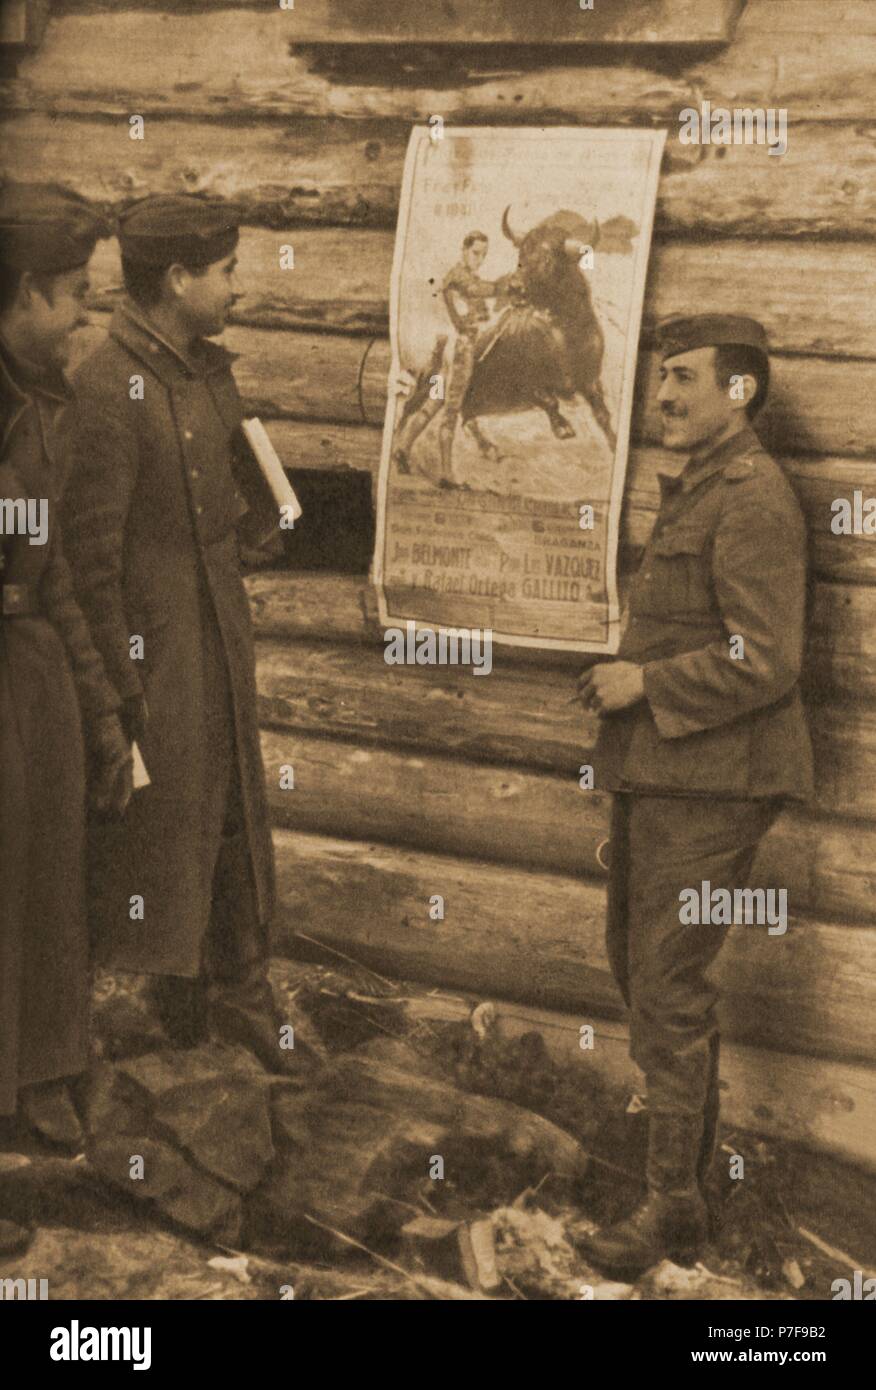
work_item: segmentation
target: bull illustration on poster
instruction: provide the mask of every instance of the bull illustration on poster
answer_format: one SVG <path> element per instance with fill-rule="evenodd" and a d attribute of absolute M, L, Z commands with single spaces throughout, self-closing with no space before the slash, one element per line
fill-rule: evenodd
<path fill-rule="evenodd" d="M 619 636 L 616 555 L 644 286 L 663 133 L 646 131 L 488 129 L 413 130 L 406 161 L 391 291 L 392 370 L 380 472 L 378 526 L 374 572 L 383 623 L 487 629 L 497 642 L 591 652 L 615 651 Z"/>

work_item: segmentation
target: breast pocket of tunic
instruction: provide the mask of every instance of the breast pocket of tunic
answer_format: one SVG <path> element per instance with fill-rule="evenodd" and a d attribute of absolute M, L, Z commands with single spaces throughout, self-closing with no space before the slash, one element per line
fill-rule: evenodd
<path fill-rule="evenodd" d="M 715 604 L 711 579 L 711 529 L 702 525 L 679 525 L 667 529 L 651 542 L 639 580 L 637 597 L 639 610 L 657 616 L 697 619 L 714 612 Z"/>

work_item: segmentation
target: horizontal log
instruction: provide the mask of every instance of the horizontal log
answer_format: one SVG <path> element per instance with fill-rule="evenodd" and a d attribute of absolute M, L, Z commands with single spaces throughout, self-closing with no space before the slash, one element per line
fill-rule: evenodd
<path fill-rule="evenodd" d="M 383 630 L 378 620 L 375 591 L 367 577 L 316 573 L 300 574 L 286 572 L 253 575 L 247 581 L 257 629 L 262 635 L 286 642 L 290 638 L 311 638 L 331 642 L 382 642 Z M 808 640 L 804 678 L 807 697 L 821 702 L 831 699 L 876 703 L 876 598 L 873 588 L 816 582 L 808 628 Z M 577 654 L 547 654 L 528 650 L 497 647 L 492 656 L 498 670 L 522 660 L 545 665 L 550 670 L 566 668 L 577 671 L 583 661 Z"/>
<path fill-rule="evenodd" d="M 581 658 L 573 670 L 550 672 L 496 662 L 490 676 L 474 677 L 467 668 L 389 666 L 384 662 L 382 645 L 364 646 L 338 641 L 308 641 L 297 638 L 294 643 L 261 641 L 258 645 L 257 676 L 260 722 L 280 728 L 386 746 L 410 747 L 477 761 L 508 763 L 574 778 L 594 735 L 595 719 L 571 702 Z"/>
<path fill-rule="evenodd" d="M 271 685 L 261 709 L 278 725 L 261 733 L 269 795 L 276 822 L 296 828 L 420 847 L 450 854 L 581 875 L 601 876 L 600 848 L 609 834 L 609 797 L 579 788 L 577 772 L 587 761 L 594 720 L 579 715 L 583 733 L 561 754 L 553 771 L 515 761 L 504 766 L 488 762 L 491 747 L 508 748 L 496 730 L 500 706 L 481 695 L 473 698 L 466 719 L 455 722 L 451 711 L 454 686 L 445 678 L 408 684 L 418 690 L 422 710 L 419 725 L 410 693 L 405 700 L 395 687 L 398 718 L 394 723 L 387 716 L 388 701 L 381 701 L 370 732 L 354 743 L 319 737 L 312 729 L 331 731 L 334 705 L 345 706 L 347 732 L 359 732 L 363 719 L 354 720 L 352 700 L 314 693 L 311 709 L 300 715 L 308 696 L 298 699 L 290 681 L 288 700 Z M 752 887 L 785 888 L 794 914 L 875 921 L 876 829 L 865 824 L 848 825 L 829 818 L 830 807 L 822 804 L 820 816 L 797 810 L 782 816 L 765 839 L 753 871 Z M 281 790 L 280 768 L 293 767 L 295 789 Z M 532 703 L 536 692 L 525 682 L 510 682 Z M 478 733 L 482 733 L 480 750 L 468 761 L 462 761 Z M 548 711 L 559 703 L 553 687 L 543 690 Z M 433 709 L 437 735 L 433 737 L 425 723 Z M 523 728 L 526 722 L 508 711 L 509 725 Z M 550 738 L 544 733 L 539 747 L 549 756 Z M 259 686 L 264 692 L 266 675 L 262 666 Z"/>
<path fill-rule="evenodd" d="M 395 228 L 409 124 L 367 117 L 341 118 L 342 88 L 331 115 L 312 121 L 289 111 L 281 124 L 263 120 L 243 126 L 221 99 L 211 106 L 212 121 L 169 119 L 166 110 L 148 121 L 145 140 L 131 141 L 126 116 L 143 108 L 145 84 L 133 105 L 121 102 L 114 121 L 95 119 L 101 103 L 82 100 L 91 116 L 63 118 L 28 109 L 27 92 L 0 86 L 0 101 L 25 107 L 4 117 L 4 166 L 13 176 L 63 181 L 98 200 L 116 204 L 150 192 L 201 191 L 239 201 L 246 223 L 283 229 L 303 223 Z M 775 159 L 758 146 L 669 146 L 657 192 L 656 231 L 696 235 L 861 238 L 876 233 L 876 154 L 869 124 L 795 124 L 787 155 Z M 529 118 L 544 126 L 569 118 L 553 113 L 541 90 Z M 622 91 L 616 111 L 607 110 L 599 119 L 617 125 L 624 117 L 639 121 Z M 606 89 L 573 75 L 576 92 L 597 91 L 602 102 Z M 526 120 L 526 104 L 512 99 L 507 110 Z M 685 100 L 672 92 L 667 103 L 676 117 Z M 583 123 L 599 123 L 592 114 Z"/>
<path fill-rule="evenodd" d="M 724 42 L 732 38 L 742 0 L 628 0 L 623 6 L 597 6 L 591 11 L 572 9 L 562 0 L 542 0 L 537 10 L 519 1 L 497 7 L 493 0 L 469 0 L 464 11 L 424 9 L 420 0 L 395 0 L 390 10 L 369 0 L 347 0 L 339 7 L 335 0 L 312 0 L 285 13 L 284 43 L 378 44 L 416 42 L 469 44 L 504 42 L 566 44 L 690 44 Z M 62 0 L 62 13 L 102 13 L 167 11 L 170 0 Z M 247 11 L 263 5 L 263 0 L 222 0 L 219 5 L 202 0 L 184 0 L 173 7 L 180 10 Z"/>
<path fill-rule="evenodd" d="M 871 819 L 876 818 L 876 711 L 872 708 L 810 706 L 809 720 L 816 766 L 818 804 L 841 815 Z"/>
<path fill-rule="evenodd" d="M 291 649 L 291 639 L 307 638 L 360 642 L 381 640 L 373 587 L 365 576 L 327 573 L 299 573 L 282 571 L 257 573 L 247 576 L 245 581 L 256 632 L 261 637 L 276 637 Z"/>
<path fill-rule="evenodd" d="M 737 312 L 740 283 L 745 282 L 747 298 L 766 327 L 774 351 L 876 358 L 876 319 L 860 286 L 876 279 L 876 243 L 787 244 L 776 241 L 706 240 L 696 244 L 655 242 L 649 267 L 643 318 L 646 333 L 667 314 L 699 312 L 706 303 L 715 312 Z M 246 228 L 238 250 L 241 297 L 234 309 L 233 323 L 264 328 L 325 330 L 384 336 L 388 333 L 388 301 L 394 246 L 393 234 L 380 231 L 300 228 L 293 234 Z M 122 282 L 117 241 L 101 242 L 91 263 L 92 307 L 105 308 Z M 280 247 L 294 248 L 294 270 L 280 269 Z M 591 279 L 598 285 L 598 259 Z"/>
<path fill-rule="evenodd" d="M 560 66 L 543 47 L 502 56 L 510 74 L 495 77 L 496 54 L 476 49 L 467 36 L 460 54 L 445 46 L 453 38 L 453 22 L 444 10 L 435 15 L 445 35 L 444 45 L 423 50 L 430 19 L 421 8 L 413 60 L 420 51 L 420 65 L 400 84 L 381 54 L 331 55 L 331 63 L 300 48 L 309 18 L 317 8 L 311 0 L 294 13 L 267 9 L 255 14 L 240 8 L 194 14 L 140 12 L 90 15 L 58 14 L 50 24 L 38 56 L 21 66 L 21 85 L 36 108 L 123 114 L 141 110 L 204 115 L 382 116 L 406 121 L 423 120 L 435 112 L 457 121 L 511 117 L 531 121 L 546 112 L 569 122 L 666 120 L 678 130 L 678 112 L 701 94 L 716 104 L 790 108 L 797 113 L 829 111 L 833 119 L 870 119 L 874 40 L 868 33 L 857 34 L 853 43 L 841 25 L 819 36 L 817 60 L 813 57 L 811 37 L 778 23 L 769 40 L 742 27 L 736 42 L 714 56 L 694 57 L 680 76 L 669 77 L 649 66 L 647 50 L 640 49 L 629 66 L 589 60 L 585 49 L 573 56 L 581 61 Z M 566 18 L 582 34 L 620 21 L 618 5 L 596 6 L 592 14 L 564 4 Z M 543 9 L 519 4 L 511 28 L 521 32 L 525 16 L 544 29 Z M 711 5 L 714 0 L 670 0 L 675 14 Z M 371 6 L 371 27 L 377 32 L 387 9 Z M 701 32 L 693 19 L 689 34 Z M 332 65 L 338 80 L 324 73 Z M 675 63 L 686 60 L 681 48 Z"/>
<path fill-rule="evenodd" d="M 876 35 L 876 13 L 870 0 L 833 0 L 829 5 L 812 4 L 810 0 L 749 0 L 736 29 L 737 39 L 758 33 L 771 35 L 793 33 L 810 36 L 820 36 L 842 32 L 851 43 L 859 35 Z"/>
<path fill-rule="evenodd" d="M 270 803 L 276 822 L 290 828 L 432 848 L 438 851 L 561 870 L 599 873 L 596 850 L 606 815 L 604 797 L 577 788 L 577 782 L 523 769 L 467 764 L 441 757 L 338 742 L 293 731 L 262 730 L 262 746 Z M 281 768 L 294 768 L 294 789 L 281 790 Z"/>
<path fill-rule="evenodd" d="M 468 81 L 468 72 L 457 63 L 438 68 L 442 79 L 456 77 L 457 86 L 432 86 L 436 75 L 427 71 L 418 85 L 389 82 L 384 58 L 336 83 L 317 70 L 310 54 L 300 51 L 289 33 L 298 18 L 277 9 L 254 14 L 237 9 L 205 14 L 132 13 L 57 16 L 50 24 L 36 59 L 20 65 L 18 86 L 7 100 L 37 109 L 127 116 L 131 111 L 209 117 L 296 116 L 386 117 L 409 122 L 440 112 L 459 120 L 511 112 L 517 117 L 551 108 L 567 119 L 627 119 L 657 114 L 672 120 L 693 90 L 687 81 L 660 76 L 644 65 L 629 68 L 605 64 L 589 70 L 589 97 L 583 89 L 581 70 L 545 67 L 500 78 Z"/>
<path fill-rule="evenodd" d="M 389 344 L 384 339 L 367 341 L 339 334 L 274 332 L 255 328 L 229 327 L 223 336 L 224 345 L 239 355 L 234 375 L 251 410 L 266 418 L 285 417 L 356 423 L 383 424 L 390 364 Z M 779 443 L 786 452 L 833 453 L 867 456 L 876 451 L 876 394 L 869 391 L 872 368 L 868 362 L 775 355 L 772 360 L 772 384 L 769 402 L 757 425 L 768 446 Z M 658 442 L 662 431 L 656 401 L 660 362 L 656 351 L 640 351 L 632 425 L 634 440 Z M 93 314 L 94 326 L 77 334 L 77 359 L 100 343 L 106 330 L 107 315 Z"/>
<path fill-rule="evenodd" d="M 331 422 L 297 421 L 273 418 L 265 421 L 272 441 L 285 466 L 292 470 L 296 468 L 321 469 L 328 471 L 362 471 L 371 473 L 375 488 L 379 469 L 382 433 L 379 427 Z"/>
<path fill-rule="evenodd" d="M 580 1013 L 583 1022 L 591 1012 L 618 1018 L 625 1012 L 604 951 L 605 888 L 573 879 L 377 845 L 279 833 L 276 838 L 279 903 L 277 948 L 293 950 L 298 931 L 394 976 Z M 722 1025 L 730 1038 L 814 1056 L 872 1060 L 876 1051 L 869 1018 L 876 1003 L 876 929 L 838 927 L 795 921 L 784 936 L 768 936 L 765 927 L 732 926 L 712 973 L 722 993 Z M 436 894 L 444 899 L 444 919 L 430 920 L 430 904 Z"/>
<path fill-rule="evenodd" d="M 871 1066 L 800 1057 L 725 1041 L 721 1055 L 721 1121 L 736 1130 L 744 1130 L 826 1152 L 866 1171 L 876 1171 L 876 1070 Z M 561 1067 L 593 1068 L 606 1084 L 628 1095 L 643 1090 L 644 1078 L 629 1056 L 629 1030 L 623 1023 L 588 1016 L 598 1042 L 592 1051 L 580 1049 L 580 1017 L 501 1001 L 496 1004 L 496 1025 L 501 1038 L 515 1039 L 538 1032 L 551 1056 Z M 433 992 L 406 1001 L 407 1016 L 426 1025 L 451 1019 L 466 1021 L 482 995 L 464 996 Z"/>
<path fill-rule="evenodd" d="M 800 32 L 778 12 L 767 38 L 762 28 L 749 30 L 743 21 L 736 41 L 716 57 L 687 66 L 684 75 L 699 85 L 700 96 L 714 107 L 785 109 L 788 123 L 788 148 L 801 135 L 801 123 L 824 115 L 840 122 L 865 118 L 867 91 L 872 89 L 872 74 L 876 60 L 876 35 L 860 32 L 853 37 L 838 18 L 831 30 L 817 36 Z M 824 5 L 825 19 L 834 7 Z M 775 162 L 780 156 L 771 156 L 769 162 Z M 767 0 L 775 11 L 773 0 Z"/>

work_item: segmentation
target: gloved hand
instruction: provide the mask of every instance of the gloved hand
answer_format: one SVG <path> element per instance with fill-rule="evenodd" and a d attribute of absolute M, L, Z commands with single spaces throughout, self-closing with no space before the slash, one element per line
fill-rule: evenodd
<path fill-rule="evenodd" d="M 149 715 L 146 700 L 143 694 L 125 698 L 119 715 L 124 733 L 129 743 L 135 742 L 142 743 Z"/>
<path fill-rule="evenodd" d="M 92 732 L 92 747 L 93 761 L 89 800 L 91 809 L 99 814 L 120 817 L 124 814 L 133 792 L 133 760 L 130 745 L 123 732 L 120 720 L 114 715 L 109 715 L 100 720 Z"/>

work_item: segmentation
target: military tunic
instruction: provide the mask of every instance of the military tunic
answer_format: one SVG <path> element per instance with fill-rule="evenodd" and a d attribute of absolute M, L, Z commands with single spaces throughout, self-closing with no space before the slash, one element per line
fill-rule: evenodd
<path fill-rule="evenodd" d="M 62 550 L 59 517 L 63 479 L 53 434 L 53 418 L 68 396 L 64 384 L 24 367 L 0 348 L 0 499 L 29 498 L 48 502 L 48 534 L 46 544 L 31 544 L 27 535 L 0 535 L 0 971 L 0 1114 L 14 1113 L 18 1088 L 84 1071 L 88 1060 L 89 966 L 85 905 L 85 820 L 87 763 L 89 754 L 99 755 L 109 737 L 122 744 L 114 713 L 119 705 L 75 600 L 70 575 Z"/>
<path fill-rule="evenodd" d="M 628 619 L 617 657 L 643 666 L 645 700 L 603 718 L 594 754 L 595 786 L 613 792 L 607 939 L 611 966 L 631 1013 L 631 1053 L 646 1074 L 651 1108 L 701 1111 L 716 1083 L 717 1050 L 716 991 L 704 976 L 727 934 L 720 924 L 683 925 L 679 918 L 682 889 L 744 887 L 760 840 L 786 799 L 806 800 L 812 789 L 812 755 L 799 688 L 806 600 L 806 535 L 801 509 L 780 468 L 763 449 L 753 431 L 747 427 L 705 457 L 690 461 L 679 478 L 660 476 L 662 499 L 655 527 L 630 591 Z"/>
<path fill-rule="evenodd" d="M 64 423 L 73 458 L 67 509 L 70 559 L 80 599 L 111 677 L 124 699 L 144 695 L 149 712 L 141 749 L 152 784 L 135 793 L 122 827 L 96 827 L 92 839 L 93 918 L 103 960 L 129 970 L 194 977 L 199 975 L 214 896 L 221 889 L 224 930 L 240 933 L 239 956 L 252 960 L 264 955 L 274 898 L 273 859 L 257 721 L 253 641 L 248 601 L 240 573 L 236 526 L 246 509 L 234 477 L 234 436 L 244 413 L 231 370 L 232 355 L 205 340 L 184 357 L 162 339 L 137 308 L 126 302 L 113 316 L 108 339 L 73 377 L 77 398 Z M 130 898 L 143 897 L 143 921 L 131 915 Z M 132 658 L 131 638 L 142 637 L 142 660 Z"/>

